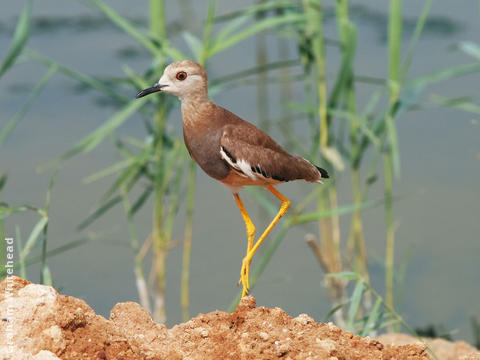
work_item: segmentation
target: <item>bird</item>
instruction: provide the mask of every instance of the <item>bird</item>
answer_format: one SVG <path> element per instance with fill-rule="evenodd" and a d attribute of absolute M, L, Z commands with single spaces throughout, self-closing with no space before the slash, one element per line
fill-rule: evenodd
<path fill-rule="evenodd" d="M 322 183 L 322 179 L 328 179 L 329 175 L 327 171 L 298 156 L 291 155 L 268 135 L 253 124 L 244 120 L 226 109 L 215 104 L 208 96 L 208 80 L 206 70 L 199 64 L 188 59 L 171 63 L 165 68 L 163 74 L 156 84 L 139 92 L 135 98 L 141 98 L 150 94 L 159 92 L 172 94 L 178 97 L 181 102 L 181 109 L 184 141 L 189 154 L 206 174 L 227 186 L 231 191 L 245 223 L 247 236 L 247 252 L 242 261 L 239 284 L 242 285 L 242 298 L 249 294 L 249 282 L 250 264 L 255 253 L 274 227 L 287 212 L 290 206 L 290 200 L 276 189 L 276 185 L 295 180 L 303 180 L 314 183 Z M 245 186 L 260 186 L 271 192 L 281 203 L 279 211 L 258 239 L 255 241 L 256 229 L 239 195 L 240 190 Z"/>

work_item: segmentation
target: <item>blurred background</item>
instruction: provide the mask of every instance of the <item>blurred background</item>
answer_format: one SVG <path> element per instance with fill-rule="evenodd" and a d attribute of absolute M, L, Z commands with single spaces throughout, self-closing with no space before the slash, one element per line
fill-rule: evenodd
<path fill-rule="evenodd" d="M 63 293 L 84 299 L 99 314 L 106 316 L 116 302 L 140 300 L 162 318 L 158 296 L 164 296 L 167 326 L 182 322 L 182 262 L 191 270 L 188 283 L 183 274 L 183 284 L 190 289 L 187 307 L 183 288 L 183 316 L 227 309 L 241 289 L 236 284 L 247 243 L 243 221 L 228 189 L 193 168 L 183 146 L 179 101 L 171 95 L 154 96 L 135 102 L 136 91 L 157 81 L 166 63 L 186 56 L 207 66 L 212 100 L 265 130 L 289 150 L 328 168 L 334 179 L 323 187 L 299 181 L 278 187 L 292 202 L 292 214 L 279 225 L 253 260 L 253 267 L 268 263 L 252 291 L 260 306 L 281 307 L 292 316 L 305 312 L 322 322 L 334 307 L 343 304 L 346 310 L 333 319 L 364 334 L 402 325 L 397 313 L 413 328 L 434 326 L 438 335 L 451 334 L 454 338 L 475 341 L 471 317 L 479 316 L 480 232 L 480 108 L 478 104 L 480 15 L 478 2 L 425 1 L 323 1 L 319 12 L 318 2 L 220 1 L 87 1 L 43 0 L 39 2 L 5 1 L 0 12 L 0 62 L 4 62 L 17 42 L 20 48 L 14 59 L 0 74 L 0 165 L 3 232 L 29 246 L 17 250 L 17 259 L 32 263 L 23 273 L 31 281 L 51 282 Z M 260 233 L 280 205 L 261 189 L 241 193 Z M 57 175 L 51 188 L 49 212 L 21 208 L 24 204 L 45 210 L 45 199 L 53 173 Z M 192 228 L 190 262 L 183 248 Z M 361 296 L 355 318 L 348 319 L 347 313 Z M 325 272 L 344 272 L 337 278 L 325 278 Z M 381 311 L 369 318 L 378 300 Z M 394 251 L 389 263 L 388 248 Z M 393 290 L 387 287 L 392 276 Z M 320 253 L 312 251 L 312 242 Z"/>

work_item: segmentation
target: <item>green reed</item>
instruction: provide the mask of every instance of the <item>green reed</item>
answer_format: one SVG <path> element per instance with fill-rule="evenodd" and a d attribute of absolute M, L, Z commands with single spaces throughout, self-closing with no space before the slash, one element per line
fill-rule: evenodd
<path fill-rule="evenodd" d="M 387 151 L 384 157 L 384 174 L 385 200 L 385 219 L 387 232 L 386 237 L 386 255 L 385 259 L 386 277 L 386 301 L 388 306 L 393 308 L 394 255 L 394 228 L 392 196 L 393 187 L 392 178 L 394 167 L 398 170 L 399 165 L 396 138 L 396 131 L 393 117 L 389 111 L 385 118 L 388 140 L 387 147 Z M 388 31 L 389 73 L 388 83 L 389 91 L 389 97 L 390 107 L 398 100 L 401 84 L 400 72 L 401 54 L 402 32 L 402 0 L 390 0 L 390 6 Z"/>
<path fill-rule="evenodd" d="M 357 73 L 354 67 L 357 51 L 356 26 L 350 18 L 351 8 L 349 0 L 337 0 L 333 14 L 337 28 L 336 39 L 324 39 L 325 1 L 318 0 L 258 1 L 251 7 L 216 17 L 215 1 L 209 1 L 201 39 L 195 31 L 184 31 L 183 38 L 189 49 L 188 55 L 174 47 L 167 31 L 164 0 L 150 0 L 148 29 L 141 29 L 101 0 L 88 0 L 89 4 L 150 53 L 151 65 L 144 73 L 138 74 L 125 66 L 125 77 L 115 82 L 84 74 L 25 47 L 28 38 L 31 1 L 27 5 L 19 19 L 10 50 L 0 66 L 0 77 L 21 57 L 44 64 L 49 68 L 16 116 L 0 130 L 0 146 L 54 74 L 61 74 L 76 80 L 115 102 L 115 112 L 96 129 L 81 139 L 69 150 L 47 165 L 59 165 L 76 155 L 91 152 L 106 139 L 112 139 L 120 160 L 87 177 L 86 182 L 114 176 L 112 183 L 79 228 L 84 229 L 117 206 L 123 204 L 134 258 L 134 270 L 140 301 L 158 320 L 165 321 L 166 262 L 169 249 L 173 246 L 171 239 L 173 226 L 182 200 L 180 194 L 186 189 L 186 219 L 183 243 L 181 302 L 183 318 L 189 318 L 190 266 L 194 210 L 196 165 L 189 159 L 178 134 L 171 133 L 166 126 L 170 111 L 177 103 L 171 98 L 160 96 L 137 100 L 122 93 L 120 86 L 126 87 L 131 95 L 157 81 L 165 65 L 170 61 L 191 58 L 207 67 L 212 57 L 259 33 L 259 45 L 266 31 L 279 35 L 279 40 L 292 39 L 299 52 L 289 60 L 283 51 L 279 60 L 268 58 L 258 45 L 257 66 L 211 81 L 211 92 L 247 83 L 250 76 L 257 76 L 256 83 L 265 83 L 272 71 L 280 71 L 278 82 L 302 81 L 305 99 L 301 104 L 287 103 L 286 108 L 295 119 L 283 119 L 280 128 L 290 146 L 303 156 L 328 168 L 333 178 L 321 187 L 314 187 L 301 203 L 293 207 L 254 268 L 250 283 L 253 287 L 291 227 L 316 223 L 319 235 L 307 234 L 306 239 L 321 267 L 329 275 L 326 281 L 335 319 L 338 324 L 365 335 L 399 323 L 408 328 L 395 310 L 394 221 L 393 210 L 394 198 L 393 176 L 399 173 L 400 162 L 396 126 L 398 115 L 418 103 L 418 97 L 429 84 L 480 71 L 480 63 L 461 65 L 411 79 L 406 76 L 430 9 L 431 0 L 427 0 L 407 49 L 402 52 L 402 0 L 391 0 L 388 25 L 388 77 L 384 79 L 367 77 Z M 385 301 L 371 287 L 362 211 L 377 206 L 384 206 L 386 230 Z M 47 250 L 48 205 L 43 210 L 27 206 L 15 207 L 0 203 L 0 234 L 5 217 L 15 212 L 34 210 L 41 218 L 22 247 L 20 269 L 34 262 L 41 262 L 43 281 L 49 280 L 46 258 L 83 244 L 91 239 L 80 239 L 53 250 Z M 134 115 L 142 119 L 146 134 L 145 139 L 117 138 L 115 130 Z M 152 231 L 146 239 L 139 239 L 135 226 L 135 217 L 148 201 L 153 202 Z M 346 204 L 338 204 L 337 181 L 344 174 L 349 175 L 352 197 Z M 297 140 L 290 122 L 305 120 L 310 132 L 307 145 Z M 366 104 L 357 103 L 357 85 L 361 81 L 376 86 Z M 264 99 L 258 116 L 265 127 L 270 123 L 266 89 L 259 86 L 259 95 Z M 249 188 L 248 193 L 256 198 L 267 213 L 275 208 L 260 190 Z M 370 199 L 369 190 L 383 174 L 384 199 Z M 473 109 L 472 105 L 456 99 L 436 99 L 444 105 Z M 478 46 L 465 43 L 461 50 L 479 59 Z M 349 231 L 340 232 L 339 217 L 351 215 Z M 341 60 L 339 64 L 326 63 L 328 51 L 337 51 Z M 41 243 L 40 257 L 30 256 L 32 246 Z M 178 3 L 184 10 L 192 7 L 187 0 Z M 347 291 L 347 281 L 356 281 L 353 291 Z M 4 192 L 6 176 L 2 174 L 0 190 Z M 152 260 L 153 271 L 146 270 L 149 256 Z M 295 78 L 291 76 L 299 67 L 302 73 Z M 306 210 L 315 203 L 316 211 Z M 285 86 L 282 103 L 288 90 Z"/>

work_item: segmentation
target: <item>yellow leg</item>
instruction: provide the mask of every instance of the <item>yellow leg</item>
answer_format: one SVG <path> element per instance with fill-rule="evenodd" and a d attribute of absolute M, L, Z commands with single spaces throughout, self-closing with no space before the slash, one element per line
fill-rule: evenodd
<path fill-rule="evenodd" d="M 247 251 L 247 255 L 251 250 L 253 246 L 254 242 L 255 234 L 256 229 L 248 214 L 246 209 L 238 194 L 234 194 L 234 198 L 244 220 L 246 227 L 247 236 L 248 240 Z M 238 283 L 243 285 L 242 296 L 245 296 L 248 292 L 248 275 L 247 276 L 247 282 L 243 282 L 241 277 Z M 248 263 L 247 269 L 246 270 L 248 274 L 250 263 Z M 243 264 L 242 269 L 243 271 Z"/>
<path fill-rule="evenodd" d="M 261 244 L 281 218 L 286 214 L 290 205 L 289 199 L 284 196 L 272 186 L 267 186 L 266 188 L 281 201 L 281 205 L 280 209 L 277 214 L 271 222 L 264 232 L 259 238 L 255 244 L 247 253 L 245 257 L 242 262 L 241 277 L 241 281 L 243 288 L 242 297 L 248 293 L 249 283 L 249 269 L 252 258 L 255 253 Z"/>

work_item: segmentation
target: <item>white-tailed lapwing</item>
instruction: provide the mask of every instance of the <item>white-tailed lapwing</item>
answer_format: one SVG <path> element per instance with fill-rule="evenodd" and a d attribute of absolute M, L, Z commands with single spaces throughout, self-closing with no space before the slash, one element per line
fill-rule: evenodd
<path fill-rule="evenodd" d="M 248 293 L 250 264 L 253 256 L 261 244 L 282 216 L 285 215 L 291 202 L 273 186 L 286 182 L 296 180 L 305 180 L 309 182 L 322 183 L 322 179 L 329 177 L 327 171 L 312 164 L 303 158 L 289 154 L 269 136 L 252 124 L 244 120 L 227 110 L 213 103 L 208 96 L 206 72 L 203 67 L 194 62 L 186 60 L 168 65 L 158 83 L 153 86 L 138 93 L 137 98 L 156 92 L 164 92 L 173 94 L 181 100 L 184 140 L 190 155 L 208 175 L 229 187 L 239 208 L 247 229 L 248 244 L 246 256 L 243 258 L 239 283 L 243 286 L 242 297 Z M 239 191 L 244 186 L 261 186 L 268 190 L 281 201 L 280 210 L 260 237 L 255 243 L 255 227 L 246 210 L 239 196 Z"/>

